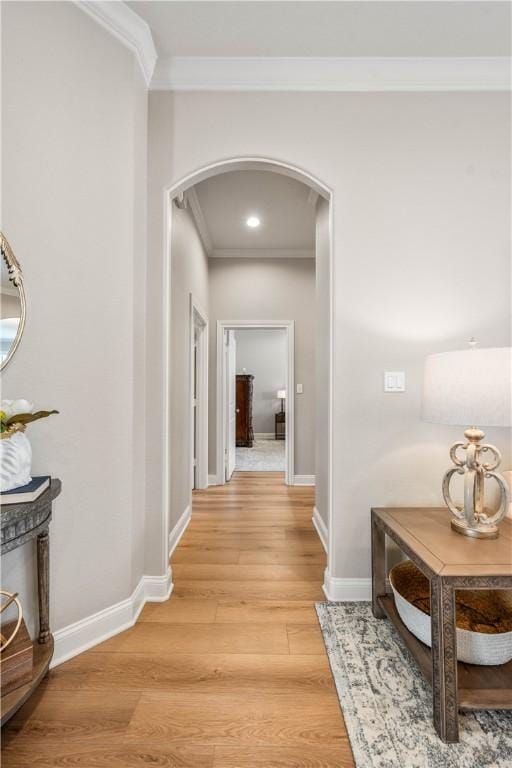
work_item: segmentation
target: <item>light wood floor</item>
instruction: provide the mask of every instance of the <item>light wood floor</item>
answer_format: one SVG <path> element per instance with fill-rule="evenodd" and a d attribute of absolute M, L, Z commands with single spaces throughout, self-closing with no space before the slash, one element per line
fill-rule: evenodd
<path fill-rule="evenodd" d="M 312 524 L 313 488 L 287 488 L 279 473 L 237 473 L 229 485 L 194 493 L 193 518 L 172 559 L 174 591 L 170 601 L 146 605 L 136 626 L 53 670 L 40 689 L 4 729 L 3 768 L 22 767 L 137 768 L 141 766 L 192 768 L 348 768 L 354 765 L 313 604 L 324 598 L 321 588 L 326 557 Z"/>

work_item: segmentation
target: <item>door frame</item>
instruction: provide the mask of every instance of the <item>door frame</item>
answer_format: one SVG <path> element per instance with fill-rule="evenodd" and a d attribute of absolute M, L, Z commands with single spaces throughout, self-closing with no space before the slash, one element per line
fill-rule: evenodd
<path fill-rule="evenodd" d="M 218 320 L 217 325 L 217 343 L 216 358 L 217 380 L 216 405 L 216 484 L 221 485 L 225 484 L 226 427 L 227 420 L 226 385 L 226 360 L 224 338 L 225 332 L 229 330 L 257 329 L 261 330 L 284 329 L 286 333 L 287 354 L 286 367 L 286 385 L 287 393 L 285 433 L 285 484 L 294 485 L 294 439 L 295 431 L 294 427 L 295 405 L 294 362 L 294 340 L 295 322 L 291 320 L 255 320 L 251 321 L 227 320 Z M 292 392 L 294 397 L 289 397 Z"/>
<path fill-rule="evenodd" d="M 194 331 L 197 326 L 200 330 L 198 337 L 197 360 L 197 395 L 196 414 L 197 418 L 196 431 L 198 447 L 196 475 L 197 489 L 206 489 L 208 485 L 208 316 L 192 293 L 190 293 L 190 321 L 189 325 L 190 365 L 189 391 L 190 395 L 190 458 L 191 490 L 194 485 L 194 417 L 193 388 L 194 366 Z"/>
<path fill-rule="evenodd" d="M 235 367 L 234 398 L 236 409 L 236 349 L 237 343 L 234 329 L 226 329 L 223 336 L 224 379 L 224 396 L 225 412 L 223 428 L 224 430 L 224 439 L 225 453 L 223 467 L 223 481 L 228 483 L 236 469 L 236 415 L 234 416 L 235 426 L 235 464 L 233 468 L 233 472 L 229 476 L 229 454 L 228 443 L 232 425 L 231 423 L 229 410 L 230 394 L 230 383 L 226 375 L 229 367 L 229 355 L 228 351 L 229 347 L 230 333 L 234 334 L 231 340 L 234 345 L 235 353 Z"/>
<path fill-rule="evenodd" d="M 161 191 L 161 234 L 159 248 L 161 256 L 158 262 L 161 272 L 161 304 L 160 309 L 164 331 L 159 342 L 161 367 L 157 384 L 161 391 L 160 404 L 160 420 L 163 425 L 160 434 L 161 470 L 161 488 L 160 505 L 152 514 L 148 514 L 148 535 L 150 543 L 154 539 L 158 554 L 154 560 L 150 557 L 151 568 L 157 568 L 157 572 L 168 574 L 171 495 L 170 468 L 172 459 L 171 444 L 171 410 L 170 387 L 172 362 L 171 355 L 171 338 L 172 252 L 173 199 L 205 179 L 234 170 L 261 170 L 279 173 L 302 182 L 309 186 L 321 197 L 327 201 L 329 208 L 329 335 L 326 339 L 329 355 L 328 433 L 325 437 L 328 446 L 327 477 L 327 505 L 328 527 L 326 583 L 329 575 L 336 572 L 335 551 L 335 523 L 333 505 L 333 436 L 335 352 L 336 348 L 335 325 L 336 308 L 334 286 L 336 277 L 334 266 L 335 238 L 335 210 L 339 204 L 333 188 L 305 168 L 287 159 L 282 159 L 266 155 L 245 155 L 223 156 L 209 162 L 200 163 L 183 175 L 176 176 L 163 184 Z"/>

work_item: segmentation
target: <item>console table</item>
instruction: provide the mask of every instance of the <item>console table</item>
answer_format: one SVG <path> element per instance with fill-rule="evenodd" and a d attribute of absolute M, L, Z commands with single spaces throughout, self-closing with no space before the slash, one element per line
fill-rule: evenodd
<path fill-rule="evenodd" d="M 39 620 L 39 634 L 34 649 L 34 662 L 33 677 L 31 681 L 1 697 L 1 725 L 8 721 L 29 697 L 47 673 L 53 653 L 53 640 L 49 623 L 49 524 L 51 520 L 52 502 L 61 493 L 61 480 L 52 479 L 50 485 L 38 499 L 28 503 L 4 505 L 0 509 L 1 554 L 7 553 L 34 539 L 36 540 Z"/>
<path fill-rule="evenodd" d="M 375 617 L 390 619 L 419 665 L 420 669 L 432 687 L 434 725 L 441 739 L 449 744 L 459 740 L 458 709 L 512 709 L 512 662 L 498 666 L 476 666 L 457 662 L 455 611 L 455 590 L 470 589 L 512 589 L 512 520 L 504 520 L 500 526 L 500 536 L 496 539 L 475 539 L 463 536 L 451 529 L 449 511 L 445 508 L 372 508 L 372 608 Z M 422 643 L 405 627 L 397 613 L 392 595 L 386 593 L 386 568 L 385 543 L 386 536 L 390 537 L 430 581 L 432 650 Z"/>

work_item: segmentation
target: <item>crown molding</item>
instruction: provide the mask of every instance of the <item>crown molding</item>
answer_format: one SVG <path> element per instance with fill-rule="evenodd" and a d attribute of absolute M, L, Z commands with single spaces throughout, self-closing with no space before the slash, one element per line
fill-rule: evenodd
<path fill-rule="evenodd" d="M 315 251 L 307 249 L 284 249 L 286 248 L 268 249 L 233 248 L 228 249 L 214 248 L 210 255 L 213 258 L 299 258 L 303 259 L 310 258 L 315 258 Z"/>
<path fill-rule="evenodd" d="M 362 58 L 305 58 L 232 58 L 176 57 L 158 60 L 150 87 L 154 90 L 197 91 L 345 91 L 491 91 L 510 90 L 510 57 L 480 58 Z"/>
<path fill-rule="evenodd" d="M 123 2 L 119 0 L 74 0 L 75 4 L 127 47 L 135 53 L 147 86 L 150 84 L 158 57 L 149 25 Z"/>
<path fill-rule="evenodd" d="M 207 255 L 210 256 L 213 254 L 214 248 L 206 220 L 203 213 L 197 194 L 193 187 L 186 191 L 186 196 L 195 224 Z"/>

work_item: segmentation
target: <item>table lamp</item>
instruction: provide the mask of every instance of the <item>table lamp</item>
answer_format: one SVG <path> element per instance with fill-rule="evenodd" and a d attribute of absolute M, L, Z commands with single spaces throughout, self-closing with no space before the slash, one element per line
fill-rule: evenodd
<path fill-rule="evenodd" d="M 442 484 L 443 497 L 449 509 L 454 516 L 451 521 L 452 528 L 459 533 L 476 538 L 496 538 L 499 534 L 498 524 L 506 514 L 509 500 L 509 488 L 503 477 L 495 471 L 500 464 L 501 456 L 497 447 L 482 443 L 485 434 L 480 427 L 506 427 L 512 424 L 511 402 L 512 398 L 511 370 L 512 366 L 512 349 L 508 347 L 476 349 L 476 342 L 472 339 L 470 343 L 470 349 L 434 354 L 427 357 L 425 366 L 422 416 L 425 421 L 442 424 L 466 426 L 465 441 L 458 441 L 450 448 L 450 457 L 455 465 L 445 473 Z M 500 495 L 498 510 L 489 510 L 484 504 L 484 482 L 487 478 L 497 482 Z M 464 476 L 464 506 L 456 505 L 452 500 L 449 489 L 451 478 L 456 474 Z M 485 456 L 490 454 L 490 461 L 484 462 Z M 465 451 L 465 456 L 461 458 L 458 451 Z"/>
<path fill-rule="evenodd" d="M 286 390 L 282 389 L 277 391 L 277 398 L 281 400 L 281 411 L 279 412 L 283 413 L 284 411 L 284 401 L 286 397 Z"/>

